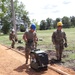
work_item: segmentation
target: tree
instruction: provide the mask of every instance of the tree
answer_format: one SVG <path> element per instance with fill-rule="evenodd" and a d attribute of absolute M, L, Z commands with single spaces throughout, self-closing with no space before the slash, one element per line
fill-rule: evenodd
<path fill-rule="evenodd" d="M 71 22 L 71 26 L 75 27 L 75 17 L 73 16 L 71 17 L 70 18 Z"/>
<path fill-rule="evenodd" d="M 1 9 L 0 13 L 0 17 L 1 19 L 4 15 L 6 11 L 5 5 L 5 1 L 7 0 L 0 0 L 0 11 Z"/>
<path fill-rule="evenodd" d="M 57 22 L 61 21 L 60 20 L 60 18 L 55 18 L 57 19 L 53 21 L 53 28 L 56 28 L 57 26 Z"/>
<path fill-rule="evenodd" d="M 51 29 L 51 25 L 52 19 L 48 18 L 46 19 L 47 25 L 46 29 L 47 27 L 47 29 Z"/>
<path fill-rule="evenodd" d="M 16 21 L 14 20 L 16 20 L 15 16 L 15 12 L 14 7 L 13 0 L 11 0 L 11 9 L 12 13 L 11 11 L 12 15 L 12 20 L 13 28 L 15 29 L 15 33 L 17 33 L 16 30 Z M 17 34 L 16 35 L 17 37 Z"/>
<path fill-rule="evenodd" d="M 35 20 L 37 19 L 32 19 L 32 21 L 30 21 L 36 25 L 36 30 L 39 30 L 39 26 L 37 21 Z"/>
<path fill-rule="evenodd" d="M 3 23 L 2 31 L 5 35 L 6 34 L 9 32 L 10 26 L 10 21 L 9 23 L 6 17 L 5 17 L 3 18 L 2 19 L 2 25 Z"/>
<path fill-rule="evenodd" d="M 66 16 L 65 16 L 62 18 L 63 28 L 70 28 L 71 24 L 70 23 L 70 19 Z"/>
<path fill-rule="evenodd" d="M 53 28 L 56 28 L 57 23 L 56 20 L 53 20 L 53 26 L 52 24 Z"/>
<path fill-rule="evenodd" d="M 22 20 L 23 15 L 26 15 L 27 17 L 28 13 L 26 9 L 25 11 L 25 5 L 24 7 L 23 3 L 19 3 L 18 0 L 14 0 L 15 15 L 16 19 L 15 18 L 16 23 L 20 23 L 19 24 L 23 21 Z M 7 9 L 6 13 L 5 13 L 4 17 L 1 18 L 3 18 L 6 17 L 8 22 L 13 22 L 12 21 L 12 10 L 11 12 L 12 8 L 11 10 L 11 4 L 10 0 L 6 0 L 5 2 L 5 6 Z M 13 28 L 13 24 L 11 23 L 11 27 Z"/>
<path fill-rule="evenodd" d="M 26 30 L 24 26 L 25 25 L 20 25 L 20 30 L 21 32 L 25 32 Z"/>
<path fill-rule="evenodd" d="M 45 20 L 42 20 L 40 23 L 40 30 L 46 30 L 46 24 Z"/>
<path fill-rule="evenodd" d="M 29 27 L 30 24 L 30 20 L 28 16 L 27 15 L 23 15 L 22 18 L 23 21 L 25 25 L 25 23 L 27 23 Z"/>

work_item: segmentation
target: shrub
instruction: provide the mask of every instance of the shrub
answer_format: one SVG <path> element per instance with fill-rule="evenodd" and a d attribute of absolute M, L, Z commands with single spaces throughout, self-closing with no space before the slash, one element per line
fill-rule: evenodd
<path fill-rule="evenodd" d="M 10 27 L 10 23 L 6 20 L 5 21 L 4 19 L 3 24 L 2 30 L 3 34 L 7 34 L 9 31 Z"/>
<path fill-rule="evenodd" d="M 23 32 L 25 32 L 26 28 L 25 29 L 24 25 L 21 25 L 20 27 L 20 31 Z"/>

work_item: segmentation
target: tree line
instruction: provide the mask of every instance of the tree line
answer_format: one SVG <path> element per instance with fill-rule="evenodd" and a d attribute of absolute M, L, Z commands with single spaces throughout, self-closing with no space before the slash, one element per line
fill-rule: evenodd
<path fill-rule="evenodd" d="M 12 0 L 0 0 L 0 11 L 1 9 L 0 18 L 0 25 L 2 25 L 2 27 L 1 31 L 5 34 L 7 34 L 10 30 L 10 28 L 13 28 L 12 19 L 13 21 L 12 14 L 11 1 Z M 19 0 L 14 0 L 13 5 L 14 3 L 15 15 L 16 19 L 15 17 L 16 22 L 16 26 L 19 24 L 23 23 L 25 26 L 25 22 L 29 23 L 27 24 L 30 25 L 30 20 L 28 16 L 28 12 L 25 8 L 25 5 L 21 2 L 17 1 Z M 21 28 L 25 29 L 24 28 L 24 27 L 21 26 Z"/>
<path fill-rule="evenodd" d="M 44 20 L 41 21 L 39 27 L 40 25 L 39 29 L 41 30 L 45 30 L 55 28 L 57 27 L 57 22 L 61 21 L 63 24 L 63 28 L 68 28 L 75 27 L 75 17 L 74 16 L 70 16 L 70 17 L 65 16 L 62 18 L 56 18 L 56 20 L 50 19 L 52 18 L 46 18 L 48 19 Z"/>
<path fill-rule="evenodd" d="M 63 25 L 63 28 L 68 28 L 75 27 L 75 16 L 71 16 L 69 17 L 65 16 L 62 18 L 56 18 L 56 20 L 53 20 L 53 19 L 49 17 L 45 20 L 41 20 L 39 26 L 37 21 L 36 23 L 36 19 L 33 19 L 32 22 L 34 22 L 36 25 L 37 29 L 42 30 L 44 30 L 56 28 L 57 22 L 62 21 Z M 0 3 L 0 12 L 1 10 L 0 15 L 0 25 L 2 25 L 2 27 L 1 31 L 5 34 L 6 34 L 11 30 L 9 29 L 13 27 L 12 21 L 12 17 L 11 19 L 12 14 L 11 11 L 12 13 L 11 8 L 11 4 L 10 0 L 1 0 Z M 26 22 L 29 26 L 31 23 L 30 19 L 28 15 L 29 14 L 27 10 L 25 10 L 25 5 L 21 2 L 20 4 L 18 0 L 14 0 L 14 4 L 15 14 L 16 19 L 15 20 L 17 21 L 16 25 L 19 24 L 20 21 L 20 23 L 23 22 L 24 26 Z M 22 30 L 26 28 L 23 26 L 20 27 Z"/>

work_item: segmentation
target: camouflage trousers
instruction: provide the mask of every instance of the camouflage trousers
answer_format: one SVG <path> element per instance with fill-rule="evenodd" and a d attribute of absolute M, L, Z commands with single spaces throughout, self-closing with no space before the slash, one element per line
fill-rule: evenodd
<path fill-rule="evenodd" d="M 63 44 L 57 44 L 56 46 L 55 44 L 56 54 L 57 60 L 60 60 L 61 62 L 62 53 L 64 48 Z"/>
<path fill-rule="evenodd" d="M 27 43 L 25 47 L 25 53 L 26 63 L 27 65 L 28 61 L 31 50 L 34 50 L 34 43 L 30 44 Z"/>
<path fill-rule="evenodd" d="M 11 46 L 13 49 L 15 44 L 15 39 L 10 40 L 12 41 Z"/>

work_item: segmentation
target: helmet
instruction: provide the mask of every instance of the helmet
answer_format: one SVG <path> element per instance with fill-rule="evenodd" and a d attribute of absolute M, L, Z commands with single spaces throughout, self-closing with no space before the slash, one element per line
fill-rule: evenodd
<path fill-rule="evenodd" d="M 62 22 L 58 22 L 57 25 L 58 26 L 62 26 L 63 25 Z"/>
<path fill-rule="evenodd" d="M 34 30 L 36 29 L 36 25 L 35 24 L 31 24 L 30 28 Z"/>

